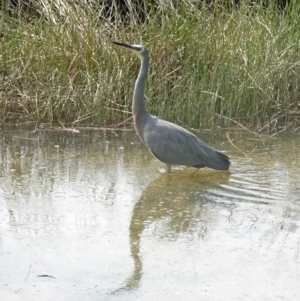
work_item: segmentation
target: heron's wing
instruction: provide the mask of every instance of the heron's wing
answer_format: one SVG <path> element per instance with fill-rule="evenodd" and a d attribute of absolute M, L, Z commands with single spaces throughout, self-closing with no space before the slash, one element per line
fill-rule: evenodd
<path fill-rule="evenodd" d="M 183 165 L 201 168 L 206 166 L 217 169 L 228 169 L 229 165 L 229 161 L 227 156 L 212 149 L 190 132 L 179 126 L 169 122 L 154 117 L 153 122 L 150 126 L 145 128 L 144 137 L 144 141 L 153 154 L 160 160 L 165 163 L 173 165 Z"/>

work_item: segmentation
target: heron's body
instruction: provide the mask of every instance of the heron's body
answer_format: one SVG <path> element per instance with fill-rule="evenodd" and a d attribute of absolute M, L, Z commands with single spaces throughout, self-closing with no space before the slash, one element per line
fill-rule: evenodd
<path fill-rule="evenodd" d="M 155 157 L 167 165 L 168 172 L 171 172 L 171 165 L 181 165 L 199 168 L 207 167 L 219 170 L 228 170 L 230 165 L 229 157 L 209 147 L 192 133 L 177 125 L 167 121 L 158 118 L 149 114 L 145 107 L 144 90 L 145 83 L 149 67 L 149 53 L 145 46 L 139 45 L 130 45 L 114 42 L 116 44 L 128 48 L 139 56 L 141 60 L 141 66 L 139 74 L 135 84 L 132 109 L 135 128 L 139 136 Z"/>

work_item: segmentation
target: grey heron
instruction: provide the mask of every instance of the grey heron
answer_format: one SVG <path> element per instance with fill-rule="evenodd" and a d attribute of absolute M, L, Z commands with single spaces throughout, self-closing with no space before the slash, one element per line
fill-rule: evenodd
<path fill-rule="evenodd" d="M 127 48 L 137 55 L 141 60 L 141 67 L 137 78 L 135 84 L 132 109 L 134 124 L 137 133 L 142 141 L 149 149 L 155 157 L 166 164 L 168 173 L 171 173 L 171 165 L 182 165 L 197 168 L 202 168 L 207 167 L 218 170 L 228 170 L 230 165 L 229 157 L 213 149 L 208 146 L 192 133 L 180 126 L 153 116 L 148 113 L 145 104 L 144 89 L 149 67 L 149 52 L 145 46 L 141 45 L 131 45 L 118 42 L 112 42 L 115 44 Z"/>

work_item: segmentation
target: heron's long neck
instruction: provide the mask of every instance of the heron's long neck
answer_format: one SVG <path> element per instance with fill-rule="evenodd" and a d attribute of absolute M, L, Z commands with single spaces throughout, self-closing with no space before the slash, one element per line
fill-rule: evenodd
<path fill-rule="evenodd" d="M 147 113 L 146 107 L 145 106 L 144 89 L 149 67 L 149 58 L 150 57 L 146 56 L 142 58 L 141 62 L 141 66 L 138 77 L 136 81 L 135 86 L 133 98 L 133 109 L 132 107 L 134 117 L 138 118 L 137 117 Z"/>

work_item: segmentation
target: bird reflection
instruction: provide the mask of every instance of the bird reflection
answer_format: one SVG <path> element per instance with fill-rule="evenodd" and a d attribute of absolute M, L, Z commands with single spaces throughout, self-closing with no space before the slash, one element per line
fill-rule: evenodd
<path fill-rule="evenodd" d="M 212 209 L 216 203 L 214 198 L 209 190 L 218 187 L 218 185 L 228 183 L 230 174 L 227 172 L 218 172 L 207 170 L 195 173 L 192 169 L 183 169 L 185 170 L 174 172 L 170 177 L 162 176 L 149 184 L 134 207 L 129 229 L 131 254 L 134 261 L 134 271 L 128 278 L 123 286 L 113 292 L 116 293 L 134 289 L 139 286 L 142 276 L 143 265 L 140 252 L 141 244 L 141 238 L 144 231 L 151 224 L 155 223 L 155 234 L 162 238 L 176 240 L 179 236 L 191 239 L 197 238 L 201 239 L 208 235 L 216 222 L 217 218 Z M 220 204 L 226 207 L 228 204 Z"/>

